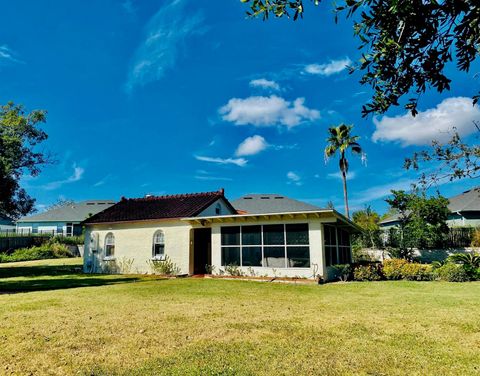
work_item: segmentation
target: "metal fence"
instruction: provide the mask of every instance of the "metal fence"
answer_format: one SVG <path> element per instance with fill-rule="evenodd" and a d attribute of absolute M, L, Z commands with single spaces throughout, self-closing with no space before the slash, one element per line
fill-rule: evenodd
<path fill-rule="evenodd" d="M 457 227 L 455 228 L 449 228 L 449 230 L 437 244 L 428 244 L 427 248 L 462 248 L 471 246 L 474 232 L 478 229 L 471 227 Z M 382 231 L 380 236 L 384 247 L 391 247 L 395 248 L 399 246 L 401 234 L 398 228 L 392 228 Z"/>

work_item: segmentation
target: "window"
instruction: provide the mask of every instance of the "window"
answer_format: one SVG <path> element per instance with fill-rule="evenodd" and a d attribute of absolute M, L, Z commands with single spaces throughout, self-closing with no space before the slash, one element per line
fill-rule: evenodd
<path fill-rule="evenodd" d="M 152 257 L 156 259 L 163 259 L 163 258 L 165 254 L 165 247 L 164 234 L 162 230 L 159 230 L 155 232 L 153 239 L 153 244 Z"/>
<path fill-rule="evenodd" d="M 219 203 L 217 203 L 215 209 L 215 213 L 216 215 L 220 215 L 221 213 L 221 204 Z"/>
<path fill-rule="evenodd" d="M 350 233 L 347 231 L 337 227 L 329 225 L 324 225 L 324 240 L 325 248 L 326 266 L 329 266 L 337 264 L 343 264 L 351 262 L 351 256 Z"/>
<path fill-rule="evenodd" d="M 221 234 L 222 256 L 222 266 L 233 265 L 247 267 L 258 267 L 281 268 L 295 267 L 296 268 L 306 268 L 310 267 L 310 256 L 309 247 L 308 224 L 277 224 L 273 225 L 259 225 L 239 226 L 221 227 Z"/>
<path fill-rule="evenodd" d="M 73 236 L 73 223 L 66 223 L 66 236 Z"/>
<path fill-rule="evenodd" d="M 109 233 L 106 235 L 105 242 L 105 257 L 114 257 L 115 253 L 115 239 L 113 233 Z"/>

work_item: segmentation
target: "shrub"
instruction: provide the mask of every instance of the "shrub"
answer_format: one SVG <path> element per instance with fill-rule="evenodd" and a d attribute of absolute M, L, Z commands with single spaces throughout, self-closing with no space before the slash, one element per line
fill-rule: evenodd
<path fill-rule="evenodd" d="M 352 270 L 350 265 L 348 264 L 338 264 L 332 266 L 335 277 L 336 278 L 340 279 L 340 281 L 347 281 L 350 277 Z"/>
<path fill-rule="evenodd" d="M 68 245 L 83 245 L 84 243 L 84 239 L 85 239 L 83 235 L 77 236 L 68 236 L 68 237 L 61 235 L 57 235 L 50 239 L 50 241 L 57 243 Z"/>
<path fill-rule="evenodd" d="M 383 273 L 387 279 L 392 280 L 398 280 L 403 278 L 402 270 L 405 265 L 408 264 L 408 261 L 404 259 L 399 259 L 393 258 L 395 259 L 385 260 L 383 263 Z"/>
<path fill-rule="evenodd" d="M 227 265 L 225 268 L 225 273 L 231 276 L 243 276 L 243 273 L 241 269 L 237 265 L 231 264 L 232 265 Z"/>
<path fill-rule="evenodd" d="M 453 282 L 465 282 L 470 280 L 467 272 L 463 266 L 452 263 L 448 263 L 436 269 L 435 270 L 434 274 L 436 278 L 444 281 Z"/>
<path fill-rule="evenodd" d="M 167 256 L 166 255 L 164 260 L 148 260 L 147 262 L 149 265 L 151 269 L 153 274 L 165 275 L 169 276 L 178 275 L 180 272 L 180 268 Z"/>
<path fill-rule="evenodd" d="M 433 279 L 432 269 L 431 265 L 415 263 L 406 263 L 401 269 L 402 277 L 407 280 L 414 281 L 427 281 Z"/>
<path fill-rule="evenodd" d="M 28 248 L 21 248 L 16 250 L 9 255 L 3 254 L 0 258 L 0 262 L 11 262 L 26 261 L 57 258 L 62 258 L 73 257 L 72 253 L 71 253 L 66 245 L 55 242 L 50 241 L 40 246 L 36 246 Z"/>
<path fill-rule="evenodd" d="M 474 247 L 480 247 L 480 228 L 477 228 L 472 234 L 471 246 Z"/>
<path fill-rule="evenodd" d="M 372 265 L 368 265 L 362 266 L 364 265 L 357 266 L 354 270 L 354 279 L 357 281 L 377 281 L 382 279 L 382 274 L 380 269 L 378 265 L 374 265 L 370 264 Z"/>

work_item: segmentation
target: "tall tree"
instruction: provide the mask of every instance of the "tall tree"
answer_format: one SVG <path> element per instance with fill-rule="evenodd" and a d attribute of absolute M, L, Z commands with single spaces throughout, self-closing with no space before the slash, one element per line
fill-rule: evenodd
<path fill-rule="evenodd" d="M 29 213 L 33 210 L 35 201 L 20 185 L 20 180 L 26 172 L 35 177 L 39 174 L 42 166 L 50 161 L 49 156 L 42 152 L 34 151 L 37 145 L 47 139 L 47 134 L 38 128 L 39 123 L 44 123 L 46 119 L 46 112 L 42 110 L 37 110 L 27 113 L 23 106 L 11 102 L 0 107 L 0 216 L 16 218 Z"/>
<path fill-rule="evenodd" d="M 363 106 L 363 115 L 386 112 L 391 106 L 397 106 L 402 96 L 411 95 L 404 107 L 416 115 L 418 99 L 428 89 L 433 88 L 440 92 L 450 89 L 451 80 L 446 74 L 448 64 L 454 59 L 458 70 L 468 72 L 472 63 L 480 54 L 480 3 L 476 0 L 439 1 L 435 0 L 408 0 L 404 1 L 382 0 L 343 0 L 335 7 L 336 21 L 338 12 L 346 12 L 346 17 L 354 19 L 354 33 L 359 39 L 359 47 L 363 52 L 358 64 L 351 70 L 358 69 L 364 72 L 360 82 L 371 86 L 374 92 L 371 102 Z M 240 0 L 251 8 L 247 13 L 250 17 L 262 17 L 265 21 L 271 14 L 277 17 L 289 17 L 293 13 L 293 20 L 303 17 L 306 4 L 311 3 L 319 6 L 320 0 Z M 479 94 L 472 93 L 474 104 L 479 100 Z"/>
<path fill-rule="evenodd" d="M 348 150 L 355 154 L 363 156 L 363 151 L 358 141 L 360 137 L 351 135 L 351 132 L 353 125 L 342 124 L 336 127 L 330 127 L 328 131 L 330 136 L 327 139 L 327 145 L 324 151 L 326 160 L 338 153 L 339 155 L 339 166 L 342 177 L 343 183 L 345 210 L 346 217 L 349 217 L 348 195 L 347 188 L 347 176 L 349 168 L 349 163 L 347 157 Z"/>

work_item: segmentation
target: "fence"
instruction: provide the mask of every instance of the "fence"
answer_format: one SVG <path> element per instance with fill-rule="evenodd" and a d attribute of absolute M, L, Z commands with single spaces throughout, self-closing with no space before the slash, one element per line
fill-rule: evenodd
<path fill-rule="evenodd" d="M 32 235 L 28 236 L 22 236 L 16 233 L 15 236 L 0 236 L 0 252 L 6 252 L 15 250 L 15 249 L 40 245 L 50 238 L 44 235 L 36 236 Z"/>
<path fill-rule="evenodd" d="M 449 230 L 437 244 L 428 244 L 427 248 L 442 248 L 446 249 L 451 248 L 457 248 L 470 247 L 473 239 L 473 234 L 476 230 L 476 228 L 468 227 L 463 228 L 449 228 Z M 401 233 L 397 228 L 393 228 L 386 230 L 382 231 L 381 236 L 382 242 L 384 247 L 391 247 L 395 248 L 399 246 Z"/>

